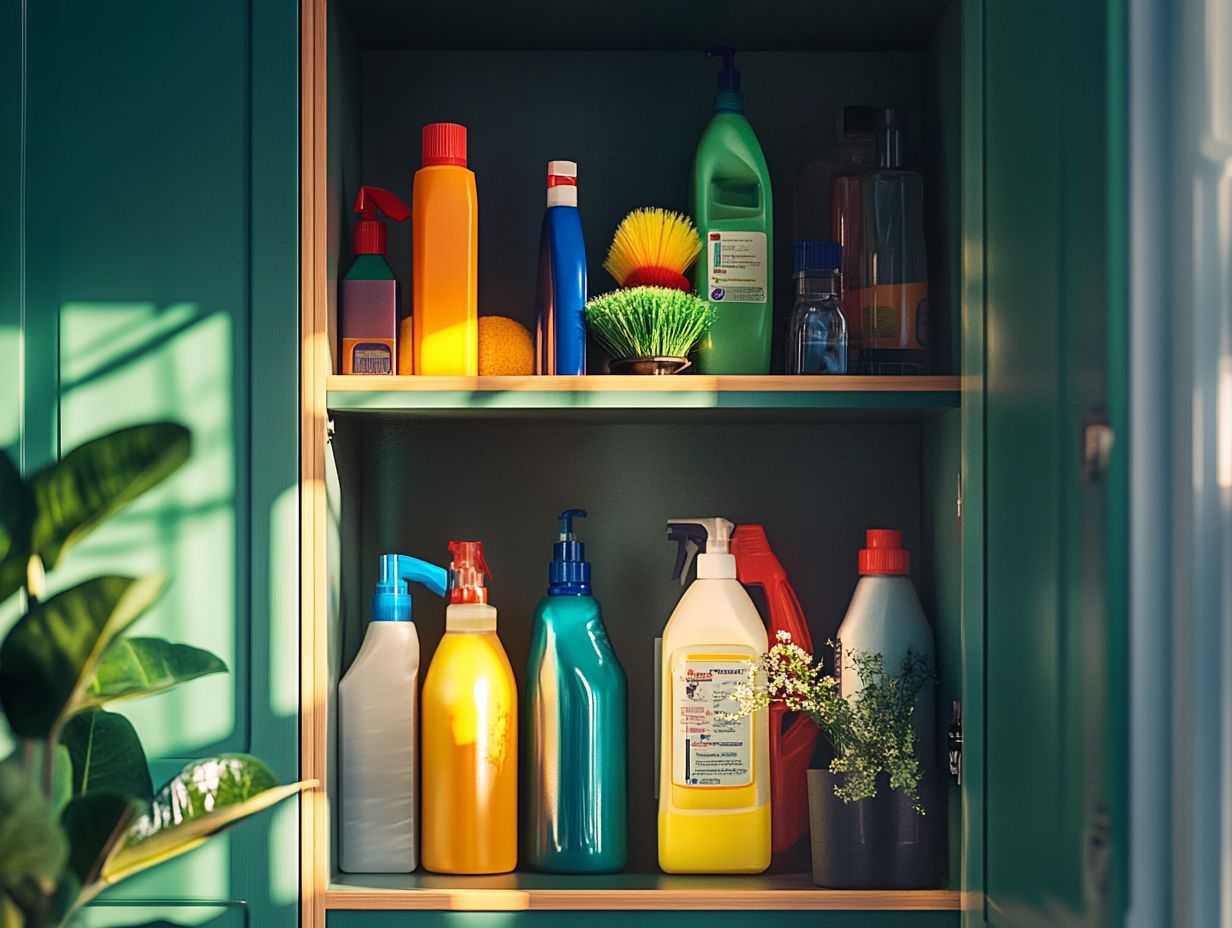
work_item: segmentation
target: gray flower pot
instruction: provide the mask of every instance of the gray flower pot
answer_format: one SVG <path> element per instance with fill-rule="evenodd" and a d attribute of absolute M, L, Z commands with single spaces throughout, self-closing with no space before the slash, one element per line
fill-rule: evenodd
<path fill-rule="evenodd" d="M 920 816 L 913 809 L 910 800 L 900 791 L 891 790 L 885 775 L 878 781 L 877 797 L 847 803 L 833 794 L 837 776 L 824 769 L 810 769 L 807 773 L 813 882 L 820 887 L 839 889 L 901 889 L 934 888 L 941 884 L 946 868 L 944 850 L 937 836 L 940 815 L 925 796 L 926 816 Z"/>

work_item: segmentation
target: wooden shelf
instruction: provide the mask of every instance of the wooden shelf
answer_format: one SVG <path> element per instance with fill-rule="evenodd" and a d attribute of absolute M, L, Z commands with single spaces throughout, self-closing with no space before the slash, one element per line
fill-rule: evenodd
<path fill-rule="evenodd" d="M 336 910 L 440 910 L 463 911 L 586 910 L 747 910 L 882 911 L 954 911 L 960 908 L 960 892 L 953 890 L 830 890 L 813 887 L 808 874 L 779 874 L 748 876 L 671 876 L 659 874 L 618 874 L 594 876 L 568 876 L 527 873 L 477 877 L 461 877 L 419 873 L 408 875 L 368 875 L 336 874 L 326 894 L 326 908 Z"/>
<path fill-rule="evenodd" d="M 436 410 L 580 409 L 878 409 L 895 410 L 957 408 L 960 404 L 961 379 L 956 376 L 898 377 L 828 376 L 719 376 L 685 375 L 669 377 L 594 375 L 579 377 L 459 377 L 332 375 L 327 380 L 327 405 L 330 411 L 376 413 L 413 412 L 427 413 Z"/>

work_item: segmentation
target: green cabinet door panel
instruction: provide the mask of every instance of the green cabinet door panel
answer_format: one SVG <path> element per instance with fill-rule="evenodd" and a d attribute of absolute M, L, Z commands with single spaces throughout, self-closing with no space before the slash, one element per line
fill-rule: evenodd
<path fill-rule="evenodd" d="M 286 781 L 298 773 L 298 3 L 294 0 L 216 0 L 200 3 L 2 0 L 6 20 L 24 8 L 24 91 L 16 225 L 6 195 L 0 233 L 5 244 L 16 227 L 20 254 L 16 289 L 5 264 L 0 354 L 15 323 L 23 347 L 21 452 L 31 469 L 99 433 L 156 417 L 183 421 L 193 432 L 193 457 L 178 474 L 76 548 L 54 580 L 60 584 L 101 571 L 164 572 L 172 579 L 165 596 L 138 629 L 211 649 L 225 660 L 232 673 L 196 681 L 170 693 L 123 707 L 145 740 L 156 782 L 172 775 L 186 759 L 228 750 L 259 754 Z M 291 926 L 298 913 L 298 818 L 292 802 L 197 851 L 113 890 L 110 902 L 182 900 L 235 905 L 204 920 L 205 906 L 184 924 Z M 1 153 L 6 194 L 13 190 L 12 156 Z M 12 124 L 6 96 L 0 115 Z"/>
<path fill-rule="evenodd" d="M 1116 441 L 1110 463 L 1083 456 L 1098 443 L 1109 406 L 1116 408 L 1123 381 L 1108 379 L 1124 340 L 1115 336 L 1125 321 L 1113 275 L 1122 272 L 1123 230 L 1109 221 L 1119 197 L 1117 139 L 1109 133 L 1124 85 L 1107 74 L 1110 11 L 1103 2 L 1047 2 L 1032 5 L 986 4 L 985 128 L 987 303 L 986 529 L 987 621 L 987 906 L 991 925 L 1091 926 L 1120 923 L 1118 848 L 1124 846 L 1123 778 L 1125 699 L 1115 685 L 1124 662 L 1123 569 L 1109 521 L 1125 508 Z"/>
<path fill-rule="evenodd" d="M 97 903 L 86 911 L 82 918 L 82 928 L 129 928 L 134 925 L 145 926 L 148 921 L 155 921 L 155 925 L 148 928 L 255 928 L 246 907 L 237 903 L 224 906 L 204 904 L 164 906 L 154 915 L 148 907 L 123 904 Z"/>
<path fill-rule="evenodd" d="M 550 912 L 394 912 L 334 911 L 327 914 L 327 928 L 573 928 L 583 923 L 589 928 L 626 928 L 634 924 L 641 928 L 716 928 L 721 925 L 745 928 L 910 928 L 958 928 L 958 912 L 712 912 L 665 911 L 655 912 L 554 911 Z"/>

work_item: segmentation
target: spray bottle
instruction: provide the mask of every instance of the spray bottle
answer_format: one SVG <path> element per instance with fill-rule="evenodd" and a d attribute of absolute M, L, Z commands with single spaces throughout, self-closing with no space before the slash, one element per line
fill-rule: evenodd
<path fill-rule="evenodd" d="M 378 210 L 393 221 L 406 221 L 411 211 L 396 195 L 378 187 L 362 186 L 355 204 L 355 210 L 361 217 L 355 226 L 354 239 L 355 260 L 341 283 L 341 300 L 342 374 L 395 374 L 398 364 L 398 287 L 396 279 L 385 258 L 387 233 L 386 223 L 377 218 Z"/>
<path fill-rule="evenodd" d="M 423 688 L 423 865 L 430 871 L 454 874 L 490 874 L 513 871 L 517 862 L 517 689 L 510 663 L 496 632 L 498 611 L 489 604 L 485 578 L 489 573 L 480 541 L 454 541 L 448 546 L 454 558 L 449 569 L 449 606 L 446 611 L 446 631 L 430 663 Z"/>
<path fill-rule="evenodd" d="M 416 719 L 420 646 L 412 615 L 412 599 L 407 584 L 419 581 L 438 595 L 445 595 L 447 574 L 444 569 L 412 557 L 388 553 L 380 558 L 380 575 L 373 599 L 372 617 L 358 655 L 338 685 L 340 752 L 340 868 L 347 872 L 409 873 L 416 868 Z"/>
<path fill-rule="evenodd" d="M 526 678 L 525 746 L 527 795 L 526 838 L 527 863 L 540 870 L 567 873 L 600 873 L 621 871 L 627 859 L 626 792 L 627 685 L 625 675 L 609 641 L 597 600 L 591 594 L 590 570 L 583 544 L 573 531 L 573 519 L 586 516 L 585 510 L 571 509 L 560 514 L 559 533 L 549 570 L 549 591 L 534 613 Z"/>
<path fill-rule="evenodd" d="M 772 851 L 776 858 L 786 854 L 809 832 L 807 772 L 821 731 L 806 716 L 787 712 L 785 705 L 775 702 L 769 708 L 770 773 L 772 820 Z M 812 655 L 813 643 L 802 609 L 782 564 L 771 549 L 763 525 L 743 524 L 735 529 L 731 544 L 738 579 L 744 586 L 760 586 L 765 593 L 769 613 L 767 623 L 771 645 L 776 641 L 779 632 L 789 632 L 792 642 Z"/>
<path fill-rule="evenodd" d="M 659 781 L 659 865 L 667 873 L 759 873 L 769 866 L 771 855 L 771 822 L 769 721 L 766 709 L 740 719 L 730 718 L 740 707 L 734 695 L 739 686 L 752 683 L 757 660 L 767 649 L 767 634 L 755 605 L 737 579 L 736 562 L 728 547 L 733 525 L 724 518 L 669 519 L 667 536 L 679 544 L 674 576 L 685 583 L 690 563 L 696 554 L 697 578 L 686 590 L 668 622 L 662 640 Z"/>

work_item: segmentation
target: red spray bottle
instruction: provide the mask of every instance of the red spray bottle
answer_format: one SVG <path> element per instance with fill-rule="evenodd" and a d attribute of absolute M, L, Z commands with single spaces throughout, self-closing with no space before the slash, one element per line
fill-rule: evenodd
<path fill-rule="evenodd" d="M 806 716 L 787 712 L 783 704 L 770 705 L 770 766 L 772 835 L 772 853 L 777 856 L 788 851 L 808 833 L 809 823 L 806 775 L 820 732 Z M 778 630 L 790 632 L 793 643 L 813 654 L 811 637 L 799 602 L 788 580 L 786 571 L 771 549 L 763 525 L 745 524 L 737 527 L 731 539 L 730 549 L 736 560 L 737 579 L 746 586 L 761 586 L 770 609 L 767 623 L 771 645 L 775 642 Z"/>

